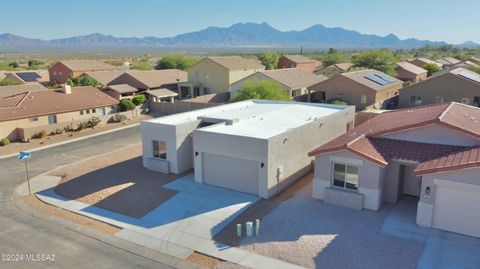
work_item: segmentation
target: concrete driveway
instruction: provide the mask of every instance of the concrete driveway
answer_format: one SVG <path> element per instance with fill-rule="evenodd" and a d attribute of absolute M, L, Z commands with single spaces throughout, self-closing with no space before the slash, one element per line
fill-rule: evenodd
<path fill-rule="evenodd" d="M 463 235 L 439 230 L 416 226 L 416 210 L 418 199 L 412 198 L 403 198 L 391 211 L 385 220 L 381 230 L 383 233 L 397 237 L 423 243 L 425 246 L 419 261 L 417 265 L 417 269 L 454 268 L 480 268 L 480 239 L 473 237 Z"/>

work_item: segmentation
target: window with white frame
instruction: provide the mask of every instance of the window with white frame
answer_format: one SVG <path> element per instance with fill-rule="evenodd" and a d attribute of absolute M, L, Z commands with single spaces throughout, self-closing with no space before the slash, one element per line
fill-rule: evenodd
<path fill-rule="evenodd" d="M 359 170 L 357 166 L 350 165 L 337 163 L 334 163 L 333 166 L 333 186 L 336 187 L 348 189 L 353 190 L 358 190 L 358 180 Z"/>
<path fill-rule="evenodd" d="M 417 105 L 421 105 L 423 103 L 423 99 L 422 96 L 411 96 L 410 101 L 411 104 Z"/>
<path fill-rule="evenodd" d="M 444 97 L 442 96 L 436 96 L 435 99 L 435 103 L 443 103 L 444 101 Z"/>
<path fill-rule="evenodd" d="M 34 122 L 38 121 L 38 117 L 31 117 L 30 119 L 29 117 L 29 122 Z"/>
<path fill-rule="evenodd" d="M 366 104 L 367 102 L 367 96 L 365 95 L 361 95 L 360 98 L 360 103 L 362 104 Z"/>

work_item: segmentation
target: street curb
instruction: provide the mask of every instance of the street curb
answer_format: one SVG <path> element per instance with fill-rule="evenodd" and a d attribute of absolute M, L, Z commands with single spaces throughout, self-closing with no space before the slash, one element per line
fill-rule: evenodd
<path fill-rule="evenodd" d="M 136 123 L 129 125 L 102 132 L 93 134 L 64 141 L 40 147 L 35 148 L 30 150 L 25 150 L 25 152 L 29 152 L 30 153 L 47 149 L 58 146 L 75 142 L 107 134 L 127 129 L 135 127 L 140 126 L 141 123 Z M 10 158 L 16 156 L 18 156 L 18 153 L 12 153 L 6 155 L 0 156 L 0 160 Z"/>
<path fill-rule="evenodd" d="M 170 256 L 155 250 L 150 249 L 130 242 L 126 240 L 105 234 L 96 230 L 59 217 L 35 210 L 29 206 L 21 199 L 12 199 L 14 206 L 24 213 L 43 220 L 51 222 L 62 227 L 62 228 L 70 230 L 91 238 L 103 243 L 124 251 L 159 263 L 173 268 L 188 269 L 204 269 L 206 268 L 197 264 Z"/>

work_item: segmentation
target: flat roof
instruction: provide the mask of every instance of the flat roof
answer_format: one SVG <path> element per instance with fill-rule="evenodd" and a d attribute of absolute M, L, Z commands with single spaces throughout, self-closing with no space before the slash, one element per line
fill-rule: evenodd
<path fill-rule="evenodd" d="M 147 120 L 146 122 L 171 125 L 175 125 L 200 119 L 203 119 L 208 122 L 215 122 L 222 121 L 220 123 L 197 129 L 197 131 L 234 135 L 266 139 L 280 134 L 309 123 L 334 113 L 348 108 L 350 106 L 344 106 L 312 103 L 290 102 L 255 100 L 249 100 L 238 102 L 174 115 Z M 230 122 L 233 124 L 225 124 L 225 122 Z"/>

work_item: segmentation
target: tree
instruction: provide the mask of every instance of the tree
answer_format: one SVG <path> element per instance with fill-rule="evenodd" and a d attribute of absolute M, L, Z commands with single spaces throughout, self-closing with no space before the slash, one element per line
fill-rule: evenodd
<path fill-rule="evenodd" d="M 245 83 L 243 87 L 237 92 L 236 96 L 231 98 L 231 102 L 234 102 L 251 99 L 274 100 L 286 101 L 291 99 L 287 92 L 280 86 L 277 82 L 269 80 L 263 80 L 261 81 L 253 81 Z"/>
<path fill-rule="evenodd" d="M 17 85 L 22 84 L 19 81 L 10 79 L 8 78 L 4 78 L 6 79 L 0 80 L 0 86 L 4 86 Z"/>
<path fill-rule="evenodd" d="M 198 59 L 181 55 L 169 55 L 164 57 L 163 57 L 159 60 L 157 62 L 154 67 L 154 69 L 158 70 L 169 69 L 175 69 L 186 70 L 198 61 Z"/>
<path fill-rule="evenodd" d="M 322 59 L 324 66 L 329 66 L 333 64 L 345 62 L 346 61 L 346 57 L 345 54 L 335 49 L 331 48 L 330 48 L 327 54 Z"/>
<path fill-rule="evenodd" d="M 35 60 L 29 60 L 28 62 L 28 66 L 31 67 L 36 67 L 44 64 L 44 62 L 43 61 Z"/>
<path fill-rule="evenodd" d="M 380 50 L 374 50 L 363 52 L 357 54 L 352 57 L 352 61 L 356 67 L 368 68 L 378 70 L 391 75 L 395 75 L 395 66 L 396 58 L 394 54 L 390 51 L 386 49 Z"/>
<path fill-rule="evenodd" d="M 71 77 L 67 80 L 67 84 L 71 86 L 88 86 L 97 87 L 99 86 L 99 82 L 89 76 L 83 75 L 84 76 L 76 77 Z"/>
<path fill-rule="evenodd" d="M 135 109 L 135 106 L 133 102 L 129 99 L 121 99 L 119 103 L 119 107 L 122 112 L 131 110 Z"/>
<path fill-rule="evenodd" d="M 19 66 L 20 65 L 16 62 L 11 62 L 7 65 L 11 68 L 18 68 Z"/>
<path fill-rule="evenodd" d="M 139 105 L 144 104 L 147 100 L 146 96 L 143 94 L 137 94 L 139 95 L 135 95 L 132 99 L 132 103 L 138 106 Z"/>
<path fill-rule="evenodd" d="M 261 62 L 265 67 L 265 69 L 269 70 L 276 69 L 278 65 L 279 57 L 280 59 L 280 54 L 277 52 L 264 52 L 263 54 L 259 56 L 259 59 Z"/>
<path fill-rule="evenodd" d="M 427 76 L 431 76 L 434 73 L 440 70 L 440 68 L 437 64 L 433 63 L 429 63 L 423 66 L 424 69 L 427 70 Z"/>

